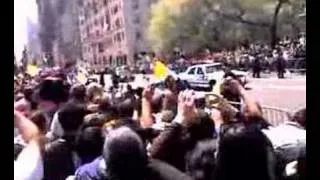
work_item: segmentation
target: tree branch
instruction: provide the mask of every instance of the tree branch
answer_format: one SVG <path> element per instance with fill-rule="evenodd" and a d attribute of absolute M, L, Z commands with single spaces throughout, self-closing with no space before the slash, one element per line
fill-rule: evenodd
<path fill-rule="evenodd" d="M 239 7 L 239 14 L 237 15 L 230 14 L 224 13 L 219 10 L 218 9 L 213 7 L 215 5 L 211 3 L 213 2 L 209 0 L 205 0 L 202 2 L 204 2 L 209 11 L 218 15 L 226 19 L 237 22 L 248 25 L 255 26 L 265 27 L 269 28 L 271 25 L 270 23 L 256 22 L 247 20 L 242 17 L 245 15 L 245 11 L 243 8 Z M 279 0 L 282 1 L 288 1 L 286 0 Z"/>
<path fill-rule="evenodd" d="M 242 13 L 239 15 L 234 15 L 223 13 L 222 12 L 218 10 L 212 9 L 212 13 L 213 12 L 218 15 L 221 16 L 226 19 L 237 22 L 248 25 L 255 26 L 266 27 L 270 27 L 271 25 L 272 24 L 261 22 L 257 22 L 246 20 L 243 18 L 244 13 Z"/>

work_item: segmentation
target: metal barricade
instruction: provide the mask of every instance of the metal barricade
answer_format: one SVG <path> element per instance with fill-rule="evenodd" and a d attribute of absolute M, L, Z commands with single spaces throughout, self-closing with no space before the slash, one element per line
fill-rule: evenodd
<path fill-rule="evenodd" d="M 276 126 L 284 122 L 285 121 L 289 120 L 291 117 L 291 112 L 288 110 L 274 107 L 268 106 L 262 106 L 262 110 L 263 116 L 271 125 Z M 235 102 L 229 102 L 230 104 L 235 105 L 242 105 L 241 103 Z"/>

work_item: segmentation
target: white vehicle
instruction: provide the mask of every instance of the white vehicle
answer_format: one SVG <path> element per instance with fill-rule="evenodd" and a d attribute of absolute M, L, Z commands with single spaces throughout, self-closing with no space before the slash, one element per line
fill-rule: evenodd
<path fill-rule="evenodd" d="M 208 88 L 212 89 L 216 83 L 223 79 L 223 77 L 225 73 L 223 69 L 223 65 L 220 63 L 211 63 L 209 64 L 200 64 L 191 66 L 184 72 L 179 74 L 179 78 L 184 81 L 188 82 L 189 85 L 194 88 Z M 244 85 L 248 82 L 248 73 L 243 71 L 233 70 L 230 71 L 235 74 L 241 81 Z"/>

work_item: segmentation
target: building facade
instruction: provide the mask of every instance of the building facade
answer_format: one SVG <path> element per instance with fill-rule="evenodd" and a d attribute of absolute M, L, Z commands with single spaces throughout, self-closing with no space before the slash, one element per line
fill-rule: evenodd
<path fill-rule="evenodd" d="M 134 63 L 135 57 L 138 53 L 151 51 L 146 41 L 145 32 L 146 31 L 149 17 L 150 5 L 156 1 L 154 0 L 78 0 L 79 10 L 79 22 L 83 59 L 93 66 L 99 67 L 103 67 L 107 66 L 112 67 L 124 65 L 133 65 Z"/>
<path fill-rule="evenodd" d="M 39 37 L 41 44 L 41 50 L 44 57 L 44 54 L 48 55 L 54 59 L 55 64 L 63 65 L 67 61 L 76 61 L 82 59 L 80 36 L 78 17 L 79 16 L 78 11 L 79 9 L 77 0 L 37 0 L 39 21 Z"/>

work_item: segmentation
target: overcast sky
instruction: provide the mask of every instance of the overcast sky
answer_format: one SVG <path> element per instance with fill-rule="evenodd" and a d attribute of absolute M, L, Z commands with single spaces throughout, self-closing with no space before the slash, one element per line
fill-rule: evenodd
<path fill-rule="evenodd" d="M 17 60 L 21 60 L 21 53 L 24 47 L 27 43 L 27 19 L 30 19 L 33 23 L 37 23 L 37 9 L 36 0 L 14 0 L 14 50 Z"/>

